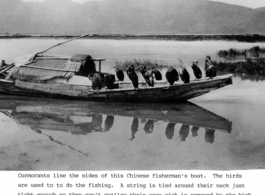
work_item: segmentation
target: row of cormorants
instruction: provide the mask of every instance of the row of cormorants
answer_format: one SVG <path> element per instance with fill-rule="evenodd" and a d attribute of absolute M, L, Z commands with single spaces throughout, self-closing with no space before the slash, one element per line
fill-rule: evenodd
<path fill-rule="evenodd" d="M 98 90 L 102 89 L 103 85 L 104 82 L 105 86 L 109 89 L 112 89 L 119 88 L 119 86 L 113 82 L 115 82 L 115 76 L 110 74 L 94 73 L 92 73 L 88 75 L 88 77 L 92 82 L 92 89 L 94 90 Z"/>
<path fill-rule="evenodd" d="M 118 85 L 114 85 L 115 79 L 112 75 L 108 74 L 104 74 L 102 79 L 102 74 L 100 73 L 93 73 L 88 75 L 89 78 L 92 82 L 92 89 L 95 90 L 100 90 L 102 87 L 103 81 L 108 89 L 113 89 L 118 88 Z M 165 74 L 166 79 L 169 84 L 173 86 L 174 82 L 179 80 L 179 78 L 185 83 L 189 83 L 190 81 L 190 77 L 189 73 L 185 67 L 181 66 L 180 70 L 178 72 L 174 67 L 170 66 L 167 70 Z M 143 65 L 137 64 L 140 65 L 140 72 L 143 77 L 145 80 L 148 86 L 153 87 L 154 85 L 154 78 L 157 80 L 162 80 L 162 75 L 160 71 L 156 69 L 157 70 L 147 71 L 146 65 Z M 217 76 L 217 72 L 215 66 L 212 64 L 210 56 L 207 56 L 205 62 L 205 69 L 206 77 L 209 77 L 211 79 L 216 76 Z M 134 88 L 138 88 L 139 83 L 137 74 L 136 74 L 134 65 L 130 65 L 126 70 L 126 72 L 134 87 Z M 201 79 L 202 77 L 202 72 L 200 68 L 198 66 L 198 61 L 193 61 L 191 66 L 196 79 Z M 124 81 L 124 74 L 122 70 L 118 69 L 116 71 L 116 75 L 119 81 Z"/>
<path fill-rule="evenodd" d="M 140 70 L 140 72 L 143 77 L 148 85 L 152 87 L 154 86 L 154 76 L 156 80 L 162 80 L 162 75 L 160 71 L 158 70 L 147 71 L 146 67 L 145 65 L 141 65 Z M 138 88 L 138 77 L 136 73 L 133 64 L 126 69 L 126 72 L 130 80 L 132 81 L 134 88 Z M 118 69 L 116 72 L 117 78 L 121 81 L 123 81 L 123 79 L 121 80 L 120 78 L 124 78 L 124 75 L 122 71 Z"/>

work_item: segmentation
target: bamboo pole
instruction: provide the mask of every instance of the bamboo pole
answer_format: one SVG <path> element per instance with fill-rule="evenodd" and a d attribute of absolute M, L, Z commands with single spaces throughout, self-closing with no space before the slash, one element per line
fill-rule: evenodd
<path fill-rule="evenodd" d="M 23 65 L 19 67 L 21 67 L 31 68 L 35 69 L 50 70 L 55 71 L 70 72 L 77 72 L 75 70 L 71 70 L 59 69 L 55 69 L 42 67 L 32 66 L 27 65 Z"/>
<path fill-rule="evenodd" d="M 9 70 L 15 66 L 14 64 L 11 64 L 5 67 L 0 70 L 0 74 L 4 73 Z"/>
<path fill-rule="evenodd" d="M 84 34 L 86 35 L 82 35 L 66 41 L 55 45 L 43 51 L 39 52 L 36 53 L 36 57 L 39 53 L 40 54 L 44 53 L 51 49 L 66 43 L 83 37 L 90 35 L 88 34 Z M 12 64 L 10 65 L 5 67 L 1 69 L 0 70 L 0 74 L 2 74 L 9 70 L 15 66 L 16 65 Z M 38 67 L 26 66 L 26 67 L 39 69 L 50 70 L 52 69 Z M 53 69 L 52 70 L 59 71 L 72 72 L 76 72 L 74 71 L 68 71 L 60 69 Z"/>
<path fill-rule="evenodd" d="M 43 51 L 36 53 L 36 55 L 44 53 L 51 49 L 66 43 L 83 37 L 90 35 L 88 34 L 84 34 L 86 35 L 82 35 L 74 38 L 61 43 L 55 45 Z"/>

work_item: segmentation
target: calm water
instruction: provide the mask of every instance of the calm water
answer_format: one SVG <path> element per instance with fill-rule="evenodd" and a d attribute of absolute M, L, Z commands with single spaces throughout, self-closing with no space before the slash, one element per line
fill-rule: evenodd
<path fill-rule="evenodd" d="M 254 169 L 265 168 L 265 111 L 265 80 L 261 77 L 251 77 L 246 75 L 233 77 L 233 84 L 200 97 L 191 100 L 189 104 L 111 104 L 54 100 L 32 99 L 6 96 L 0 95 L 0 170 L 104 170 L 121 169 L 125 170 L 176 169 Z M 214 60 L 218 51 L 232 48 L 245 49 L 255 46 L 265 47 L 264 43 L 245 43 L 218 41 L 178 42 L 172 41 L 127 40 L 77 40 L 52 50 L 47 54 L 70 55 L 74 53 L 82 53 L 89 54 L 95 58 L 102 57 L 106 59 L 103 66 L 103 70 L 111 72 L 116 60 L 123 61 L 129 59 L 144 59 L 161 60 L 166 63 L 178 65 L 180 58 L 186 67 L 190 67 L 190 61 L 198 59 L 202 68 L 205 55 L 210 55 Z M 12 39 L 8 40 L 0 40 L 0 59 L 5 59 L 9 64 L 13 61 L 14 57 L 43 50 L 64 40 L 48 39 Z"/>

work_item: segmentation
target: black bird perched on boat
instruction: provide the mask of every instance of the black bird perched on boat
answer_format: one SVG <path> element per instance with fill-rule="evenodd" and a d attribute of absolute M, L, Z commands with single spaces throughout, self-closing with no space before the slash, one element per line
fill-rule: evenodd
<path fill-rule="evenodd" d="M 211 64 L 212 64 L 211 59 L 211 57 L 210 56 L 206 56 L 205 63 L 205 73 L 206 71 Z"/>
<path fill-rule="evenodd" d="M 138 77 L 135 71 L 135 69 L 133 65 L 132 65 L 128 67 L 126 71 L 129 78 L 132 82 L 134 87 L 134 88 L 138 88 Z"/>
<path fill-rule="evenodd" d="M 0 65 L 0 69 L 4 68 L 4 67 L 8 65 L 5 63 L 5 59 L 4 61 L 3 59 Z"/>
<path fill-rule="evenodd" d="M 173 85 L 175 81 L 178 81 L 179 79 L 179 75 L 176 69 L 172 67 L 169 67 L 167 71 L 166 72 L 165 76 L 170 85 Z"/>
<path fill-rule="evenodd" d="M 107 74 L 104 74 L 104 81 L 105 85 L 107 88 L 108 89 L 115 89 L 116 87 L 114 83 L 114 81 L 111 75 Z"/>
<path fill-rule="evenodd" d="M 151 73 L 152 74 L 154 75 L 156 80 L 162 80 L 162 75 L 160 71 L 156 69 L 157 70 L 152 70 Z"/>
<path fill-rule="evenodd" d="M 217 71 L 215 66 L 213 65 L 209 65 L 206 71 L 206 77 L 210 77 L 212 80 L 212 78 L 217 76 Z"/>
<path fill-rule="evenodd" d="M 124 81 L 124 74 L 122 70 L 118 69 L 116 69 L 116 75 L 119 81 Z"/>
<path fill-rule="evenodd" d="M 146 82 L 149 86 L 153 87 L 154 85 L 154 78 L 152 72 L 151 73 L 146 70 L 146 66 L 144 65 L 142 65 L 140 69 L 140 71 Z"/>
<path fill-rule="evenodd" d="M 210 56 L 207 56 L 205 62 L 205 69 L 206 77 L 208 77 L 212 78 L 216 76 L 217 76 L 217 72 L 216 67 L 212 64 Z"/>
<path fill-rule="evenodd" d="M 181 68 L 179 74 L 179 75 L 181 79 L 184 83 L 189 83 L 190 81 L 190 76 L 186 68 L 181 66 Z"/>
<path fill-rule="evenodd" d="M 92 73 L 88 75 L 89 79 L 92 81 L 92 89 L 95 90 L 100 90 L 102 87 L 103 80 L 100 73 Z"/>
<path fill-rule="evenodd" d="M 199 79 L 202 77 L 202 72 L 200 68 L 198 66 L 198 61 L 194 61 L 193 63 L 192 61 L 192 66 L 191 66 L 193 70 L 193 72 L 196 78 Z"/>

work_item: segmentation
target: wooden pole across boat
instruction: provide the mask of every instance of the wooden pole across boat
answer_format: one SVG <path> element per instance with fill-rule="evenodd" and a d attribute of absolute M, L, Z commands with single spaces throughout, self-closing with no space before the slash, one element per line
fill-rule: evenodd
<path fill-rule="evenodd" d="M 10 64 L 10 65 L 3 67 L 5 68 L 0 69 L 0 74 L 4 73 L 9 70 L 15 66 L 14 64 Z"/>
<path fill-rule="evenodd" d="M 63 69 L 49 68 L 34 66 L 27 65 L 23 65 L 19 67 L 33 68 L 34 69 L 49 70 L 55 71 L 68 72 L 77 72 L 74 70 L 67 70 Z"/>
<path fill-rule="evenodd" d="M 94 58 L 90 60 L 95 61 L 99 61 L 99 71 L 97 72 L 101 72 L 101 62 L 106 60 L 104 59 L 100 59 L 102 58 L 96 59 Z"/>
<path fill-rule="evenodd" d="M 44 53 L 51 49 L 66 43 L 83 37 L 90 35 L 88 34 L 84 34 L 86 35 L 82 35 L 74 38 L 61 43 L 55 45 L 43 51 L 37 53 L 36 55 Z"/>

